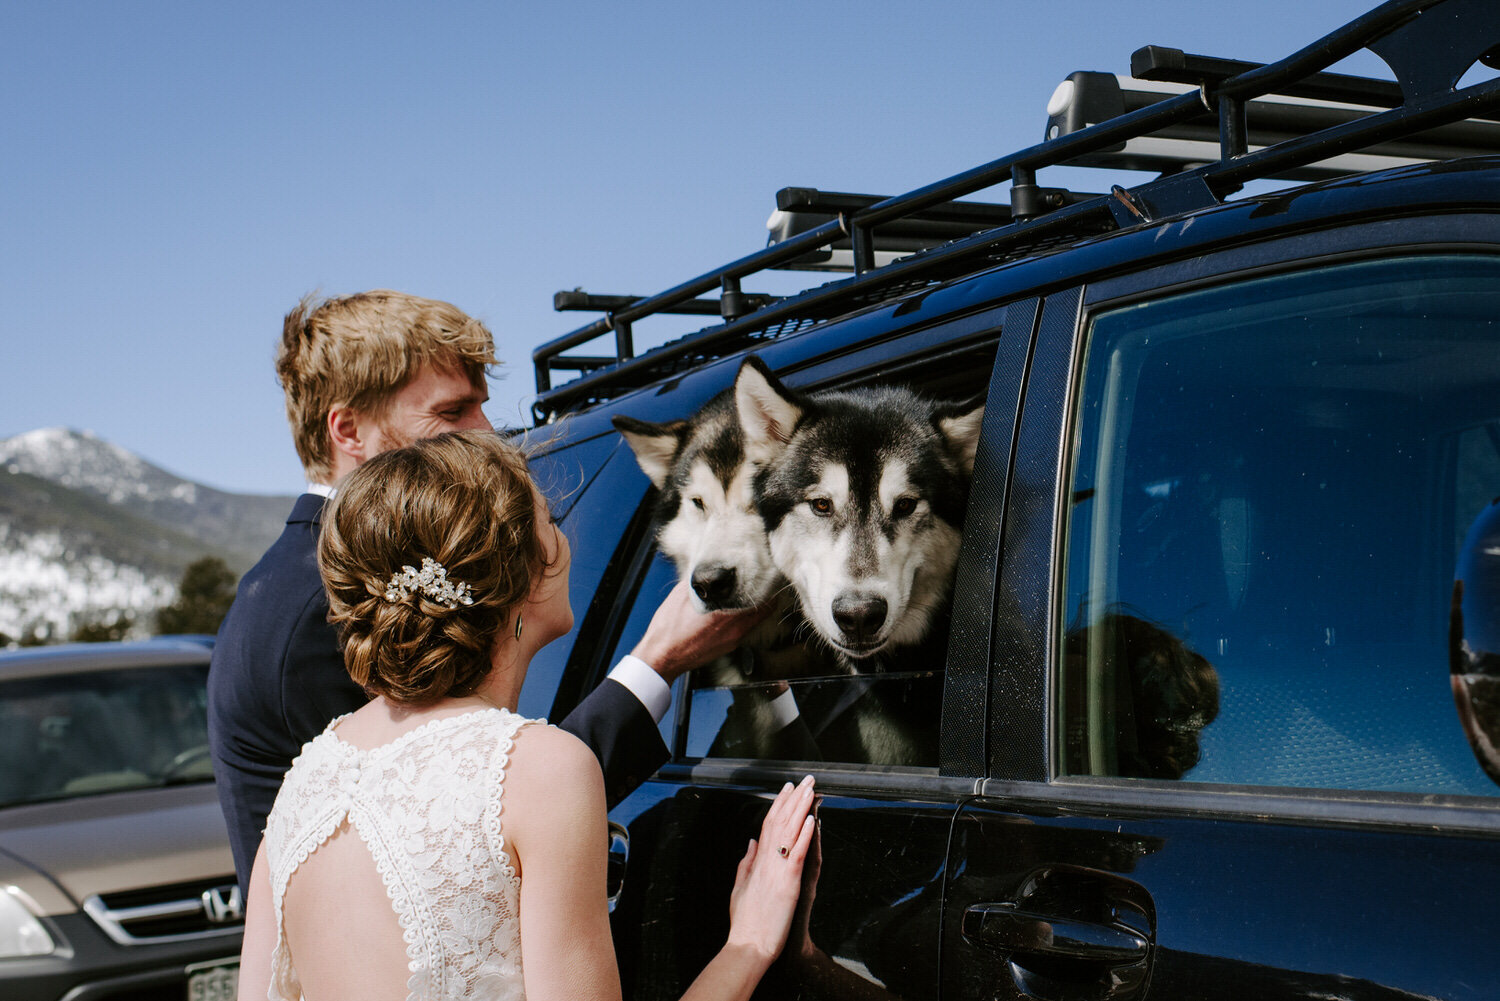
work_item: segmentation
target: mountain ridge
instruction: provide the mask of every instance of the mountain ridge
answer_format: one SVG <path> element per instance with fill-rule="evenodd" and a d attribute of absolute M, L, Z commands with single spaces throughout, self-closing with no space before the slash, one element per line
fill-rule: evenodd
<path fill-rule="evenodd" d="M 47 427 L 0 440 L 0 645 L 24 637 L 52 640 L 68 638 L 82 625 L 110 622 L 122 614 L 133 619 L 132 635 L 149 635 L 157 609 L 173 600 L 184 567 L 205 555 L 221 558 L 237 576 L 247 570 L 278 535 L 294 499 L 290 496 L 235 494 L 179 477 L 89 432 Z"/>

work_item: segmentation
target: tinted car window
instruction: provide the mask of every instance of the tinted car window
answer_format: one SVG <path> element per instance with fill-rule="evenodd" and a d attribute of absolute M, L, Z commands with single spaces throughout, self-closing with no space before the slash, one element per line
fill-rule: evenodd
<path fill-rule="evenodd" d="M 206 665 L 115 670 L 17 679 L 0 684 L 0 760 L 18 764 L 0 771 L 0 806 L 193 781 L 212 781 L 207 741 L 205 701 Z"/>
<path fill-rule="evenodd" d="M 1486 795 L 1498 791 L 1477 765 L 1456 713 L 1448 677 L 1449 606 L 1457 551 L 1468 525 L 1500 490 L 1500 260 L 1457 255 L 1346 263 L 1127 305 L 1098 314 L 1090 326 L 1076 413 L 1062 652 L 1063 767 L 1069 774 L 1129 776 L 1223 783 Z"/>

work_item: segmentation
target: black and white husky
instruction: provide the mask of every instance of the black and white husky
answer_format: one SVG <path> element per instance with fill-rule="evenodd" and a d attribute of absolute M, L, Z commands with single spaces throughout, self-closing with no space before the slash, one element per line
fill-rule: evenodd
<path fill-rule="evenodd" d="M 754 497 L 774 565 L 794 586 L 804 618 L 847 666 L 858 672 L 924 641 L 949 597 L 960 544 L 963 518 L 983 414 L 983 405 L 935 403 L 905 388 L 881 387 L 803 395 L 788 390 L 753 355 L 742 367 L 735 383 L 735 410 L 742 430 L 745 461 L 754 468 Z"/>
<path fill-rule="evenodd" d="M 657 490 L 656 511 L 658 549 L 674 563 L 680 578 L 689 582 L 696 603 L 705 611 L 737 610 L 771 604 L 773 613 L 744 640 L 749 652 L 732 666 L 721 664 L 705 674 L 725 684 L 743 683 L 753 674 L 760 680 L 779 680 L 812 670 L 813 654 L 795 641 L 797 622 L 794 594 L 772 560 L 765 528 L 753 501 L 754 468 L 745 460 L 742 429 L 735 413 L 733 391 L 724 391 L 687 420 L 657 424 L 617 415 L 613 422 L 635 454 L 638 463 Z"/>
<path fill-rule="evenodd" d="M 941 681 L 896 691 L 819 683 L 799 689 L 806 730 L 796 735 L 773 724 L 765 692 L 752 683 L 883 670 L 930 635 L 950 592 L 982 407 L 931 403 L 909 390 L 884 388 L 802 395 L 788 391 L 753 357 L 741 367 L 735 386 L 686 420 L 657 425 L 621 416 L 613 420 L 657 491 L 658 542 L 705 610 L 732 609 L 776 602 L 773 616 L 746 640 L 745 656 L 706 669 L 701 680 L 734 688 L 736 708 L 719 741 L 754 757 L 803 757 L 786 749 L 788 740 L 837 760 L 892 764 L 932 764 Z"/>
<path fill-rule="evenodd" d="M 680 577 L 688 581 L 699 605 L 707 611 L 748 608 L 767 602 L 787 583 L 773 563 L 764 526 L 753 501 L 753 468 L 745 461 L 740 424 L 735 413 L 733 394 L 725 391 L 687 420 L 656 424 L 618 415 L 612 421 L 634 452 L 638 463 L 657 490 L 658 548 L 675 563 Z"/>

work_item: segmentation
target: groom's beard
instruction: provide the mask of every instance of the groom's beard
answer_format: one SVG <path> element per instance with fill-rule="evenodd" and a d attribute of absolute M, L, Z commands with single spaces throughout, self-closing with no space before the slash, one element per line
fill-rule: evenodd
<path fill-rule="evenodd" d="M 417 439 L 404 430 L 395 426 L 381 423 L 378 427 L 381 438 L 381 443 L 386 451 L 391 451 L 409 446 L 415 443 Z"/>

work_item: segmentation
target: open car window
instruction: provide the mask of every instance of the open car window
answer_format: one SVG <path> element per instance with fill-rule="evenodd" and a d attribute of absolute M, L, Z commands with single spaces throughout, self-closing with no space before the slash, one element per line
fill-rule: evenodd
<path fill-rule="evenodd" d="M 935 547 L 890 573 L 895 596 L 928 564 L 951 567 L 935 598 L 920 592 L 911 606 L 903 607 L 898 596 L 872 614 L 894 633 L 897 623 L 920 622 L 874 656 L 851 655 L 826 636 L 869 610 L 825 595 L 825 621 L 815 626 L 794 584 L 783 580 L 773 618 L 738 650 L 680 680 L 662 733 L 677 760 L 729 759 L 887 767 L 936 768 L 948 631 L 948 599 L 962 525 L 967 476 L 959 459 L 940 497 L 903 499 L 894 495 L 873 503 L 885 504 L 884 537 L 870 545 L 884 560 L 887 552 L 904 544 L 899 521 L 913 511 L 924 521 L 916 545 Z M 797 390 L 826 400 L 828 393 L 853 394 L 865 400 L 910 389 L 929 405 L 939 402 L 976 414 L 993 362 L 996 334 L 943 355 L 878 361 L 865 366 L 847 365 L 841 382 Z M 795 542 L 777 541 L 782 565 L 788 548 L 796 546 L 798 559 L 820 552 L 800 581 L 843 572 L 857 527 L 858 463 L 832 448 L 817 452 L 818 470 L 800 470 L 795 504 L 805 507 L 822 499 L 805 497 L 801 485 L 846 476 L 850 485 L 814 515 L 803 508 L 784 517 L 803 519 Z M 621 594 L 631 607 L 611 656 L 613 663 L 632 648 L 682 569 L 658 551 L 642 566 L 634 592 Z M 949 447 L 925 415 L 919 423 L 935 441 L 922 441 L 922 447 Z M 882 472 L 919 461 L 909 454 L 879 463 Z M 846 432 L 854 439 L 871 432 L 856 422 Z"/>

